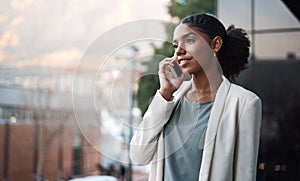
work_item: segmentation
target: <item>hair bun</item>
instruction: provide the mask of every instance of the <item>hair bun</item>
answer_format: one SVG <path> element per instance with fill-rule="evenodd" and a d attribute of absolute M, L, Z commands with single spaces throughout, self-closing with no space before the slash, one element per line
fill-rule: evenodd
<path fill-rule="evenodd" d="M 226 33 L 226 38 L 222 47 L 219 53 L 219 54 L 218 58 L 223 70 L 224 75 L 232 81 L 236 80 L 235 79 L 241 71 L 247 68 L 248 58 L 250 54 L 249 52 L 250 42 L 247 34 L 246 31 L 240 28 L 235 28 L 235 25 L 231 25 L 227 28 Z"/>

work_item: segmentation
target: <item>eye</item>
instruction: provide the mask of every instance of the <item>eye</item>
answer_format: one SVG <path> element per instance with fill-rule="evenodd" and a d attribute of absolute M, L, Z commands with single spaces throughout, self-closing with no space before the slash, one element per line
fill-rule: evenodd
<path fill-rule="evenodd" d="M 195 42 L 195 40 L 190 38 L 189 37 L 186 41 L 187 44 L 191 44 Z"/>
<path fill-rule="evenodd" d="M 173 44 L 173 48 L 176 49 L 178 48 L 178 44 Z"/>

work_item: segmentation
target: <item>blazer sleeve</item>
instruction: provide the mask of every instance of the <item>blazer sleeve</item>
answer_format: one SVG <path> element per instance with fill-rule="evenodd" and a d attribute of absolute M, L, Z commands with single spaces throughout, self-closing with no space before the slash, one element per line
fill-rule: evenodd
<path fill-rule="evenodd" d="M 256 180 L 257 160 L 259 144 L 262 115 L 262 104 L 260 98 L 256 96 L 248 102 L 239 120 L 238 127 L 238 131 L 236 143 L 234 164 L 235 166 L 234 171 L 235 171 L 234 175 L 235 179 L 234 180 L 252 181 Z"/>
<path fill-rule="evenodd" d="M 144 165 L 149 163 L 152 159 L 157 149 L 158 139 L 162 131 L 164 126 L 169 119 L 175 106 L 175 101 L 166 101 L 161 95 L 158 90 L 146 112 L 144 116 L 142 121 L 134 134 L 130 143 L 130 157 L 133 163 L 140 164 Z"/>

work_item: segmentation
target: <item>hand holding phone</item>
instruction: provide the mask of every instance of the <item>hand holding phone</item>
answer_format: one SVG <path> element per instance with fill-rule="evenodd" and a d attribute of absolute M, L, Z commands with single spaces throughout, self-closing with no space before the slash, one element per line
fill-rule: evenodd
<path fill-rule="evenodd" d="M 183 73 L 182 70 L 179 65 L 175 60 L 172 60 L 172 66 L 170 66 L 170 70 L 172 73 L 175 79 L 178 79 L 182 74 Z"/>
<path fill-rule="evenodd" d="M 171 57 L 173 58 L 166 58 L 160 62 L 159 66 L 159 70 L 158 75 L 159 73 L 160 88 L 159 90 L 161 95 L 167 100 L 172 100 L 173 96 L 173 94 L 180 86 L 184 80 L 184 75 L 183 77 L 184 72 L 176 61 L 176 57 Z"/>

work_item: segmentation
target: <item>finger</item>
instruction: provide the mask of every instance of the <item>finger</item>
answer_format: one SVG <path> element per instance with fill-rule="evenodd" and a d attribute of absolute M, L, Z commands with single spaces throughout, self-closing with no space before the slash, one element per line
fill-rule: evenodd
<path fill-rule="evenodd" d="M 172 58 L 168 58 L 170 57 L 166 58 L 162 60 L 161 60 L 159 64 L 161 65 L 170 63 L 172 60 Z"/>
<path fill-rule="evenodd" d="M 168 69 L 170 68 L 168 68 L 171 64 L 172 66 L 171 59 L 169 58 L 167 58 L 165 59 L 161 61 L 160 60 L 159 67 L 159 72 L 170 71 Z"/>
<path fill-rule="evenodd" d="M 174 54 L 172 58 L 174 61 L 178 62 L 178 58 L 177 54 Z"/>

